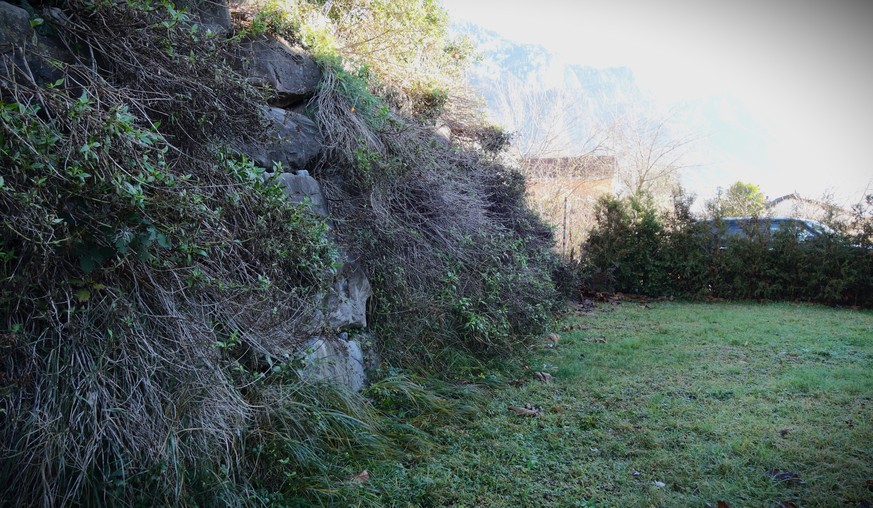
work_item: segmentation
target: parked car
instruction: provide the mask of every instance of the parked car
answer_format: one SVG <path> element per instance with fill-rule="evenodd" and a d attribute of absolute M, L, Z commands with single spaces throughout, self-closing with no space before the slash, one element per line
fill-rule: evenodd
<path fill-rule="evenodd" d="M 724 248 L 728 239 L 733 238 L 744 238 L 754 236 L 764 239 L 769 242 L 778 232 L 790 232 L 796 235 L 797 239 L 802 242 L 809 241 L 822 236 L 833 234 L 833 230 L 827 226 L 817 221 L 806 219 L 777 217 L 773 218 L 741 217 L 728 217 L 720 219 L 704 221 L 711 235 L 719 239 L 719 246 Z"/>

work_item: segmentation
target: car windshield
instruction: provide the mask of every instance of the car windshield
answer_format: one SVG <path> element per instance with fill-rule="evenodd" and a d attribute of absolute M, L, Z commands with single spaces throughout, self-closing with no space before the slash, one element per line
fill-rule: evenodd
<path fill-rule="evenodd" d="M 811 220 L 806 220 L 804 221 L 808 228 L 818 234 L 832 234 L 835 232 L 831 228 L 819 222 Z"/>
<path fill-rule="evenodd" d="M 821 235 L 834 233 L 832 229 L 821 223 L 813 220 L 790 218 L 773 218 L 730 217 L 719 220 L 709 220 L 704 222 L 710 225 L 711 234 L 716 234 L 720 231 L 728 236 L 745 237 L 754 230 L 765 232 L 769 230 L 769 234 L 773 235 L 782 230 L 786 230 L 790 228 L 795 231 L 800 240 L 808 240 Z"/>

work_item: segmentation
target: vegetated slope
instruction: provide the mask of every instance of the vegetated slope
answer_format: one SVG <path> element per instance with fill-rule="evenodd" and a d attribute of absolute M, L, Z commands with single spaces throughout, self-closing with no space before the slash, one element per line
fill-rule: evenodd
<path fill-rule="evenodd" d="M 315 303 L 328 288 L 339 246 L 363 261 L 376 291 L 371 313 L 386 360 L 404 364 L 440 361 L 447 349 L 486 356 L 511 352 L 544 327 L 554 302 L 550 232 L 523 204 L 523 180 L 492 151 L 502 145 L 500 133 L 479 123 L 441 81 L 430 79 L 459 51 L 445 40 L 445 15 L 429 2 L 344 2 L 325 11 L 314 3 L 251 5 L 234 32 L 214 34 L 201 28 L 197 18 L 166 2 L 27 4 L 40 37 L 56 38 L 73 51 L 51 65 L 51 81 L 39 81 L 25 64 L 40 48 L 16 47 L 2 85 L 0 221 L 0 412 L 0 481 L 3 503 L 54 506 L 138 504 L 251 505 L 325 502 L 350 489 L 342 478 L 373 453 L 403 456 L 422 438 L 408 423 L 388 421 L 358 396 L 299 381 L 296 361 Z M 266 98 L 228 65 L 240 40 L 281 34 L 306 44 L 319 56 L 326 79 L 310 107 L 326 140 L 325 158 L 313 169 L 337 204 L 332 241 L 326 222 L 287 202 L 278 186 L 264 180 L 264 171 L 236 149 L 258 141 L 265 127 L 259 113 Z M 338 40 L 382 27 L 396 45 L 367 47 L 372 38 L 344 45 L 361 51 L 340 56 Z M 416 383 L 395 376 L 379 393 L 426 399 Z M 452 126 L 456 142 L 450 146 L 433 138 L 435 117 Z"/>

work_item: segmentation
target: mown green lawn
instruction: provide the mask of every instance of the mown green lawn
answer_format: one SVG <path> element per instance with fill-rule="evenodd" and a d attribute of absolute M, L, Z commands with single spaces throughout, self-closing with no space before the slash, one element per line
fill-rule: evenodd
<path fill-rule="evenodd" d="M 646 306 L 625 301 L 619 305 L 602 304 L 593 315 L 575 311 L 565 322 L 558 347 L 536 352 L 521 379 L 489 393 L 484 411 L 471 421 L 437 429 L 438 449 L 417 464 L 372 470 L 371 487 L 382 491 L 384 503 L 402 506 L 680 506 L 703 506 L 725 500 L 731 507 L 771 507 L 790 501 L 799 506 L 862 506 L 873 501 L 873 439 L 873 313 L 803 305 L 658 302 Z M 528 404 L 543 410 L 539 417 L 520 417 L 507 408 Z M 534 371 L 550 372 L 556 379 L 548 384 L 534 380 Z"/>

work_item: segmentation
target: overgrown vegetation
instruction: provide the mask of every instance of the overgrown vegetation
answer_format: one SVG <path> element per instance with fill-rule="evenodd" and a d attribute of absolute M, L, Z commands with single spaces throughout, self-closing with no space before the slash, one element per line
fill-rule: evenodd
<path fill-rule="evenodd" d="M 396 113 L 399 93 L 414 101 L 387 70 L 386 82 L 377 81 L 367 69 L 352 73 L 335 61 L 325 65 L 325 76 L 313 106 L 328 149 L 317 173 L 325 183 L 338 222 L 336 231 L 353 258 L 364 261 L 375 291 L 372 307 L 373 324 L 382 344 L 382 356 L 390 362 L 408 366 L 436 362 L 446 349 L 456 349 L 476 355 L 504 355 L 517 350 L 545 328 L 557 303 L 551 273 L 557 263 L 549 250 L 552 232 L 528 208 L 524 200 L 524 180 L 516 170 L 501 162 L 498 154 L 484 150 L 461 150 L 436 138 L 431 127 Z M 428 37 L 427 47 L 441 46 L 443 51 L 453 51 L 453 43 L 445 40 L 445 18 L 428 14 L 435 7 L 429 2 L 391 4 L 389 12 L 429 25 L 416 32 Z M 490 141 L 494 130 L 476 117 L 466 117 L 466 130 L 454 133 L 462 146 Z M 444 109 L 436 108 L 425 115 L 413 107 L 414 116 L 430 121 Z M 419 76 L 420 67 L 409 67 L 409 76 Z M 408 13 L 407 9 L 423 9 L 423 13 Z M 451 117 L 458 112 L 449 108 L 445 114 Z M 375 2 L 370 8 L 389 8 Z"/>
<path fill-rule="evenodd" d="M 597 224 L 583 248 L 582 275 L 587 284 L 601 290 L 610 290 L 659 296 L 807 301 L 844 305 L 872 306 L 873 299 L 873 196 L 855 207 L 852 219 L 848 223 L 832 224 L 836 232 L 823 234 L 810 239 L 795 230 L 785 229 L 771 235 L 768 227 L 750 226 L 745 237 L 728 236 L 717 219 L 713 222 L 697 221 L 689 211 L 691 203 L 687 197 L 678 195 L 671 212 L 662 213 L 643 197 L 620 199 L 609 197 L 601 199 L 596 210 Z M 761 217 L 762 226 L 768 220 Z"/>
<path fill-rule="evenodd" d="M 213 149 L 216 143 L 236 143 L 259 131 L 258 95 L 221 65 L 222 47 L 191 28 L 171 5 L 77 5 L 69 5 L 68 19 L 54 27 L 70 45 L 92 48 L 79 64 L 63 66 L 64 78 L 46 87 L 35 86 L 22 71 L 4 92 L 0 120 L 3 126 L 2 153 L 0 303 L 2 321 L 2 498 L 21 504 L 51 506 L 117 504 L 153 497 L 169 504 L 219 498 L 235 504 L 247 489 L 244 430 L 265 411 L 255 403 L 263 396 L 253 383 L 270 364 L 287 361 L 305 338 L 301 334 L 317 295 L 329 281 L 334 257 L 324 223 L 287 202 L 279 187 L 263 183 L 263 170 L 241 157 Z"/>
<path fill-rule="evenodd" d="M 333 198 L 334 236 L 348 256 L 364 263 L 375 291 L 371 313 L 387 365 L 451 364 L 520 350 L 548 324 L 554 303 L 550 231 L 525 207 L 522 178 L 487 150 L 500 135 L 471 116 L 466 101 L 452 102 L 449 85 L 467 50 L 445 38 L 445 14 L 430 1 L 266 4 L 226 39 L 198 29 L 184 11 L 167 2 L 32 4 L 46 12 L 46 28 L 76 50 L 75 63 L 57 63 L 64 79 L 39 87 L 22 68 L 2 91 L 0 203 L 0 413 L 0 494 L 12 504 L 54 506 L 163 504 L 172 505 L 287 505 L 381 502 L 353 479 L 375 456 L 405 464 L 428 446 L 425 430 L 466 415 L 465 401 L 475 389 L 448 390 L 395 371 L 360 395 L 301 382 L 297 374 L 302 343 L 311 333 L 311 312 L 330 284 L 338 254 L 324 221 L 291 204 L 236 147 L 260 141 L 263 97 L 228 67 L 236 43 L 263 34 L 283 35 L 308 45 L 324 68 L 325 80 L 311 107 L 327 142 L 326 156 L 314 170 Z M 451 147 L 433 137 L 436 119 L 454 124 L 458 143 Z"/>
<path fill-rule="evenodd" d="M 432 121 L 451 112 L 475 113 L 470 104 L 472 99 L 463 80 L 463 72 L 473 53 L 472 43 L 463 38 L 454 39 L 448 35 L 448 15 L 435 0 L 348 0 L 325 2 L 310 0 L 260 0 L 244 4 L 246 14 L 240 36 L 247 37 L 269 34 L 278 35 L 305 45 L 324 65 L 350 71 L 396 112 L 428 121 Z M 459 127 L 467 121 L 450 115 Z"/>
<path fill-rule="evenodd" d="M 551 282 L 550 231 L 523 205 L 523 179 L 516 172 L 480 155 L 455 151 L 436 142 L 430 132 L 393 116 L 380 131 L 345 113 L 351 109 L 347 98 L 336 90 L 324 89 L 317 99 L 320 124 L 332 126 L 324 132 L 331 150 L 331 167 L 322 170 L 326 180 L 339 183 L 328 189 L 339 222 L 337 230 L 353 255 L 366 263 L 375 291 L 372 316 L 387 359 L 405 364 L 434 361 L 449 346 L 476 354 L 507 354 L 518 348 L 547 324 L 554 304 L 554 290 Z M 353 139 L 368 139 L 369 144 L 351 149 Z M 328 76 L 325 87 L 335 82 Z"/>
<path fill-rule="evenodd" d="M 524 178 L 498 156 L 508 141 L 469 106 L 469 99 L 461 93 L 460 73 L 471 52 L 466 42 L 448 39 L 446 14 L 431 0 L 388 2 L 369 0 L 358 2 L 259 4 L 245 23 L 252 35 L 269 32 L 309 45 L 325 71 L 320 90 L 311 105 L 328 149 L 315 172 L 326 188 L 337 223 L 335 230 L 353 258 L 363 261 L 374 289 L 371 322 L 379 336 L 383 358 L 406 366 L 434 362 L 448 347 L 479 355 L 510 354 L 543 329 L 557 304 L 551 274 L 558 264 L 550 252 L 551 231 L 524 203 Z M 450 146 L 433 135 L 434 123 L 451 124 L 456 146 Z"/>

